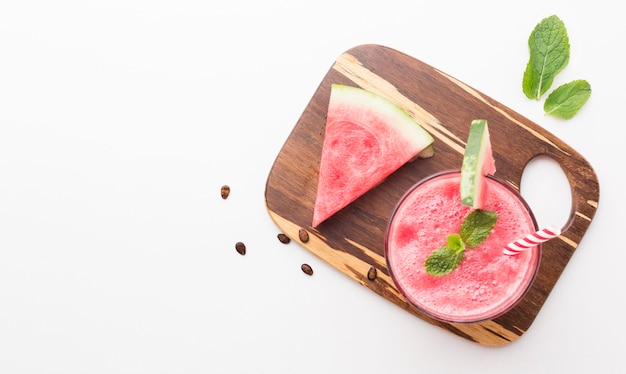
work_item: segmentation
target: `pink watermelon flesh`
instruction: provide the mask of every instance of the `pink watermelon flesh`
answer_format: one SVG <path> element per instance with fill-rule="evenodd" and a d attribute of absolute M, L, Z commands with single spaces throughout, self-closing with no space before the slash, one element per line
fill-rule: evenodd
<path fill-rule="evenodd" d="M 401 109 L 382 97 L 359 88 L 341 85 L 332 85 L 321 157 L 318 184 L 312 224 L 315 227 L 380 183 L 387 177 L 407 162 L 413 159 L 424 149 L 433 143 L 433 138 Z"/>
<path fill-rule="evenodd" d="M 486 185 L 485 178 L 489 175 L 493 175 L 496 170 L 495 161 L 493 157 L 492 149 L 491 144 L 487 137 L 487 145 L 486 143 L 483 149 L 484 151 L 482 157 L 484 157 L 480 175 L 478 177 L 478 189 L 474 206 L 475 209 L 482 209 L 484 205 L 486 192 Z"/>

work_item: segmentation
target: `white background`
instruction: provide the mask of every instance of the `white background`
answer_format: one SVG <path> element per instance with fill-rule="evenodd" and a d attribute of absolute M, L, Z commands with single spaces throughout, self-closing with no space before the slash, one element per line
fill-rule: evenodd
<path fill-rule="evenodd" d="M 0 373 L 453 373 L 498 373 L 625 372 L 624 316 L 626 251 L 624 247 L 623 128 L 626 25 L 615 1 L 322 1 L 113 1 L 20 1 L 0 2 Z M 281 244 L 264 204 L 264 183 L 277 154 L 331 64 L 345 50 L 364 43 L 378 43 L 404 52 L 457 78 L 545 127 L 588 158 L 598 175 L 601 188 L 600 205 L 592 225 L 530 330 L 514 343 L 498 348 L 487 348 L 465 340 L 412 316 L 336 271 L 295 243 Z M 574 119 L 565 121 L 543 115 L 542 102 L 526 99 L 521 90 L 521 78 L 528 57 L 527 38 L 536 23 L 555 13 L 566 23 L 571 43 L 571 62 L 555 81 L 555 86 L 581 77 L 592 83 L 592 97 Z M 559 172 L 547 162 L 530 168 L 536 179 L 526 191 L 537 214 L 540 222 L 565 220 L 569 212 L 567 188 L 559 189 Z M 243 241 L 249 246 L 246 257 L 235 253 L 234 242 Z M 225 183 L 233 187 L 229 200 L 221 200 L 219 188 Z M 307 262 L 315 269 L 312 278 L 301 273 L 300 264 Z"/>

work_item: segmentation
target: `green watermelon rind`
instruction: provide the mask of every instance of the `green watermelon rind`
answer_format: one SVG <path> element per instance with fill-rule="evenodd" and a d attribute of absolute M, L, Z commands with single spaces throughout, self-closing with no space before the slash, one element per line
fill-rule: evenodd
<path fill-rule="evenodd" d="M 477 209 L 482 208 L 484 197 L 484 179 L 487 174 L 493 174 L 495 170 L 490 140 L 487 120 L 481 119 L 471 121 L 470 129 L 462 163 L 461 170 L 460 192 L 462 204 Z"/>
<path fill-rule="evenodd" d="M 333 98 L 338 103 L 344 102 L 353 105 L 359 105 L 370 110 L 376 109 L 379 114 L 389 119 L 389 124 L 395 127 L 401 131 L 406 139 L 410 139 L 414 140 L 413 144 L 419 149 L 415 154 L 416 158 L 422 150 L 427 154 L 433 155 L 426 150 L 434 141 L 433 137 L 421 126 L 405 111 L 389 100 L 373 92 L 361 88 L 339 84 L 331 84 Z"/>

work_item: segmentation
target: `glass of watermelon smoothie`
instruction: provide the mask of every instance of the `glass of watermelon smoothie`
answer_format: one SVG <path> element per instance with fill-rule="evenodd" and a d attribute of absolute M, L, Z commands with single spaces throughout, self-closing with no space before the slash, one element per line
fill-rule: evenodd
<path fill-rule="evenodd" d="M 438 276 L 427 274 L 424 265 L 426 258 L 436 249 L 446 244 L 447 235 L 459 232 L 460 225 L 472 208 L 460 204 L 460 171 L 452 170 L 438 173 L 419 182 L 406 192 L 397 205 L 390 218 L 385 237 L 385 255 L 389 272 L 399 291 L 404 295 L 408 302 L 427 315 L 438 320 L 450 323 L 474 323 L 493 319 L 507 312 L 519 302 L 531 286 L 539 266 L 541 255 L 541 245 L 513 256 L 503 254 L 503 248 L 510 242 L 537 230 L 537 223 L 530 209 L 518 191 L 500 179 L 490 176 L 486 178 L 485 191 L 486 197 L 484 209 L 494 211 L 498 214 L 497 222 L 488 238 L 475 248 L 466 248 L 464 258 L 460 265 L 449 274 Z"/>

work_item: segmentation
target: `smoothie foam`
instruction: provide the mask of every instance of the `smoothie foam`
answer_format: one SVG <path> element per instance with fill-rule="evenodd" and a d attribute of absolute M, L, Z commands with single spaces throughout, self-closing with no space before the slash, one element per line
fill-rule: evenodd
<path fill-rule="evenodd" d="M 526 292 L 536 273 L 540 258 L 540 250 L 538 246 L 515 256 L 503 255 L 503 249 L 508 243 L 537 229 L 535 219 L 517 192 L 493 179 L 486 178 L 486 200 L 484 209 L 495 211 L 498 215 L 497 223 L 488 238 L 476 248 L 466 248 L 464 261 L 451 273 L 443 276 L 432 276 L 425 271 L 424 262 L 431 252 L 446 244 L 447 236 L 452 233 L 458 233 L 460 225 L 472 208 L 461 204 L 459 194 L 460 176 L 458 172 L 448 172 L 426 181 L 407 193 L 396 209 L 389 223 L 385 246 L 385 254 L 390 272 L 399 289 L 411 303 L 433 317 L 450 322 L 475 322 L 494 318 L 510 309 Z"/>

